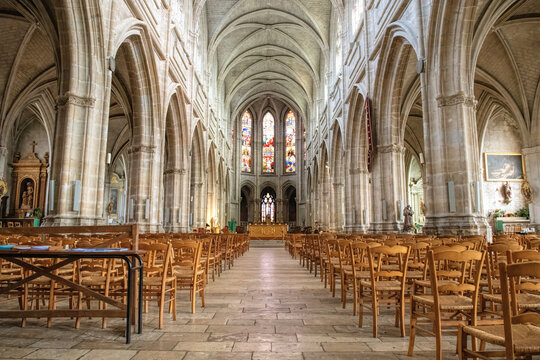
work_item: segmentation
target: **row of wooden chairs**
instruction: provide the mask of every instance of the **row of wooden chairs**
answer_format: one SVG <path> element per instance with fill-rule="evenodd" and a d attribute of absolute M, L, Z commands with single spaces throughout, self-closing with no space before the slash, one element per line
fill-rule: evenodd
<path fill-rule="evenodd" d="M 340 283 L 342 305 L 346 307 L 347 295 L 352 289 L 353 299 L 353 315 L 359 309 L 359 325 L 362 326 L 363 307 L 370 303 L 373 317 L 373 336 L 377 337 L 377 316 L 381 307 L 395 306 L 396 324 L 400 329 L 401 335 L 405 337 L 405 303 L 410 302 L 411 310 L 409 355 L 413 355 L 415 335 L 418 330 L 436 335 L 437 359 L 442 358 L 441 341 L 443 328 L 456 328 L 458 324 L 476 326 L 478 317 L 483 322 L 501 323 L 502 315 L 500 307 L 504 307 L 499 269 L 499 264 L 505 263 L 540 260 L 537 244 L 538 238 L 531 236 L 495 237 L 496 243 L 488 245 L 483 236 L 461 238 L 407 237 L 403 238 L 371 235 L 339 237 L 334 234 L 292 236 L 286 245 L 293 257 L 300 256 L 300 262 L 316 275 L 318 271 L 325 286 L 329 285 L 334 297 L 336 292 L 336 285 Z M 519 311 L 540 310 L 540 298 L 538 285 L 530 285 L 516 295 Z M 422 327 L 421 323 L 430 323 L 429 329 Z M 515 255 L 509 259 L 507 253 Z"/>
<path fill-rule="evenodd" d="M 176 320 L 176 307 L 177 291 L 186 290 L 190 291 L 191 311 L 195 313 L 196 294 L 200 295 L 203 308 L 205 304 L 204 291 L 212 273 L 212 281 L 226 269 L 234 265 L 234 260 L 249 249 L 249 240 L 246 236 L 228 235 L 196 237 L 177 234 L 146 234 L 139 237 L 138 247 L 141 251 L 144 263 L 143 293 L 145 310 L 148 311 L 148 302 L 156 299 L 159 310 L 159 328 L 162 328 L 164 308 L 168 305 L 168 311 Z M 116 298 L 125 303 L 126 293 L 127 270 L 122 262 L 116 260 L 87 259 L 76 261 L 69 266 L 56 270 L 55 274 L 92 289 L 108 297 Z M 39 278 L 12 292 L 19 298 L 19 305 L 22 310 L 38 309 L 42 306 L 47 306 L 51 309 L 55 309 L 60 299 L 67 299 L 69 308 L 81 308 L 85 302 L 89 309 L 93 300 L 61 286 L 50 279 Z M 0 244 L 35 245 L 48 245 L 58 248 L 91 248 L 115 237 L 109 236 L 98 236 L 80 235 L 67 237 L 57 236 L 31 236 L 11 235 L 0 237 Z M 0 288 L 30 275 L 20 268 L 0 259 Z M 108 247 L 131 247 L 130 239 L 121 239 L 115 242 L 109 243 Z M 33 259 L 36 266 L 49 266 L 58 261 L 49 259 Z M 107 304 L 99 301 L 99 309 L 106 309 Z M 102 327 L 107 326 L 105 317 L 102 322 Z M 80 326 L 80 319 L 76 319 L 76 327 Z M 52 320 L 48 318 L 47 325 L 51 325 Z"/>

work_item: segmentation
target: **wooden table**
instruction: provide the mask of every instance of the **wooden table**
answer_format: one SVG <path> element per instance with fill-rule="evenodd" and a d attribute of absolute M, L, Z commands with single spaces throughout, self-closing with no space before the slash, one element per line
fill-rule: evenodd
<path fill-rule="evenodd" d="M 91 251 L 73 251 L 63 250 L 0 250 L 0 258 L 15 264 L 26 270 L 29 270 L 34 273 L 5 287 L 0 288 L 0 295 L 5 294 L 20 287 L 29 282 L 41 277 L 46 277 L 69 288 L 95 298 L 113 306 L 118 309 L 85 310 L 79 309 L 30 310 L 0 311 L 0 318 L 20 318 L 85 317 L 113 317 L 126 319 L 126 343 L 129 344 L 131 339 L 131 323 L 135 316 L 136 311 L 138 311 L 138 333 L 142 333 L 142 299 L 143 277 L 143 264 L 139 251 L 133 250 L 118 251 L 114 250 L 87 249 Z M 127 305 L 82 285 L 53 274 L 54 271 L 80 259 L 119 259 L 125 262 L 128 268 L 127 297 Z M 35 266 L 26 260 L 35 258 L 48 259 L 64 259 L 55 264 L 45 268 Z M 139 271 L 139 283 L 137 287 L 134 281 L 134 276 L 137 270 Z M 135 307 L 134 295 L 137 295 L 138 303 Z M 138 287 L 138 294 L 133 290 Z"/>

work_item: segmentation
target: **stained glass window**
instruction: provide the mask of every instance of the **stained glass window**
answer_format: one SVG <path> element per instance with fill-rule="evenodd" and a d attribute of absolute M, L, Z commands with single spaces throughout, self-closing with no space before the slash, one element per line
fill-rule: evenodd
<path fill-rule="evenodd" d="M 271 222 L 274 222 L 275 212 L 275 202 L 273 196 L 268 193 L 262 198 L 261 207 L 261 221 L 265 223 L 267 215 L 271 216 L 270 217 Z"/>
<path fill-rule="evenodd" d="M 241 172 L 251 172 L 251 163 L 252 159 L 251 154 L 252 125 L 252 119 L 250 113 L 246 110 L 242 117 L 242 128 L 241 151 Z"/>
<path fill-rule="evenodd" d="M 296 125 L 295 116 L 293 112 L 289 111 L 286 117 L 285 126 L 285 136 L 286 150 L 285 152 L 286 156 L 285 160 L 286 166 L 286 173 L 291 173 L 295 172 L 296 166 Z"/>
<path fill-rule="evenodd" d="M 274 118 L 271 113 L 267 112 L 263 119 L 263 160 L 262 173 L 274 173 L 275 169 L 274 144 Z"/>

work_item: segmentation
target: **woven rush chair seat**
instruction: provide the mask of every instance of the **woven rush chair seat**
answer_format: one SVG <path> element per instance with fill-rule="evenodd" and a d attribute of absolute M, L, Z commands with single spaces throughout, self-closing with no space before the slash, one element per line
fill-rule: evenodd
<path fill-rule="evenodd" d="M 518 302 L 518 309 L 523 310 L 535 309 L 540 308 L 540 295 L 528 293 L 519 293 L 515 295 Z M 482 294 L 483 298 L 490 301 L 497 303 L 502 303 L 502 294 Z"/>
<path fill-rule="evenodd" d="M 540 327 L 530 324 L 516 324 L 512 326 L 512 336 L 514 344 L 514 351 L 519 353 L 534 352 L 540 352 Z M 506 341 L 504 333 L 504 325 L 491 325 L 487 326 L 479 326 L 475 327 L 469 326 L 465 326 L 462 328 L 464 332 L 482 341 L 486 341 L 492 344 L 504 346 Z"/>
<path fill-rule="evenodd" d="M 401 289 L 401 281 L 397 280 L 384 280 L 382 281 L 377 281 L 375 284 L 375 289 L 378 291 L 400 291 Z M 371 281 L 366 281 L 364 280 L 360 282 L 362 286 L 367 288 L 371 288 L 372 286 Z"/>
<path fill-rule="evenodd" d="M 462 310 L 473 310 L 473 304 L 471 298 L 465 296 L 457 295 L 440 295 L 439 300 L 440 309 L 445 312 L 457 311 Z M 414 301 L 419 303 L 434 306 L 434 297 L 431 295 L 413 295 Z"/>
<path fill-rule="evenodd" d="M 154 286 L 156 286 L 161 285 L 161 284 L 163 280 L 161 277 L 147 277 L 143 279 L 143 285 Z M 166 282 L 171 282 L 175 280 L 177 278 L 174 276 L 169 276 L 165 277 L 165 279 Z"/>
<path fill-rule="evenodd" d="M 174 270 L 174 274 L 178 277 L 189 277 L 193 275 L 193 268 L 191 267 L 175 266 Z M 204 275 L 205 273 L 204 269 L 198 269 L 197 271 L 197 275 Z"/>
<path fill-rule="evenodd" d="M 431 283 L 430 280 L 415 280 L 415 285 L 419 286 L 420 287 L 428 288 L 431 287 Z M 447 279 L 442 279 L 438 281 L 438 283 L 441 287 L 442 286 L 453 284 L 458 284 L 458 282 L 453 280 Z"/>

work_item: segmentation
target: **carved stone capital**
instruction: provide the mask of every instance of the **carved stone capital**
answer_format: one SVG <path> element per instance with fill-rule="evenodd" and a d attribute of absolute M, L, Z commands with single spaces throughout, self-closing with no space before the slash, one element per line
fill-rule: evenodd
<path fill-rule="evenodd" d="M 164 175 L 175 174 L 181 175 L 185 175 L 187 173 L 186 169 L 178 169 L 174 168 L 172 169 L 168 169 L 164 171 Z"/>
<path fill-rule="evenodd" d="M 405 147 L 401 145 L 397 144 L 391 144 L 387 145 L 378 145 L 377 148 L 378 152 L 383 153 L 404 153 L 405 149 Z"/>
<path fill-rule="evenodd" d="M 438 107 L 452 106 L 460 104 L 464 104 L 466 106 L 475 107 L 477 102 L 473 96 L 469 96 L 461 92 L 456 94 L 448 96 L 441 96 L 437 97 Z"/>
<path fill-rule="evenodd" d="M 96 99 L 94 98 L 86 97 L 82 97 L 68 92 L 58 98 L 57 102 L 57 106 L 59 107 L 63 107 L 69 104 L 70 104 L 83 107 L 93 107 L 95 103 Z"/>
<path fill-rule="evenodd" d="M 154 154 L 156 146 L 140 145 L 138 146 L 133 146 L 128 150 L 128 154 L 143 153 Z"/>

